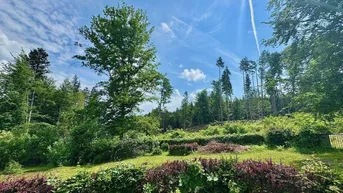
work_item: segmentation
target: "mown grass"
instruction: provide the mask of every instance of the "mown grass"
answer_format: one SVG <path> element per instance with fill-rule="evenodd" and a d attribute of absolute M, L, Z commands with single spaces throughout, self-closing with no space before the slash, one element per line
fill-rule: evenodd
<path fill-rule="evenodd" d="M 333 164 L 341 171 L 343 171 L 343 151 L 336 151 L 310 154 L 312 153 L 300 153 L 293 148 L 287 149 L 271 149 L 265 146 L 252 146 L 251 150 L 245 152 L 239 153 L 208 154 L 202 154 L 196 153 L 186 156 L 169 156 L 166 152 L 161 155 L 155 156 L 144 156 L 133 159 L 123 160 L 125 161 L 111 162 L 102 164 L 94 165 L 72 166 L 53 167 L 45 166 L 24 168 L 24 174 L 18 175 L 14 175 L 14 177 L 18 177 L 22 176 L 27 177 L 31 177 L 37 175 L 51 177 L 58 177 L 62 179 L 65 179 L 83 171 L 90 172 L 95 172 L 104 169 L 114 167 L 120 164 L 131 164 L 140 167 L 152 167 L 160 165 L 165 162 L 176 160 L 187 160 L 201 157 L 202 158 L 236 158 L 240 161 L 249 159 L 258 160 L 262 160 L 262 161 L 270 159 L 277 163 L 281 163 L 287 165 L 291 165 L 299 168 L 303 160 L 314 158 L 318 158 Z M 6 180 L 10 175 L 0 175 L 0 181 Z"/>

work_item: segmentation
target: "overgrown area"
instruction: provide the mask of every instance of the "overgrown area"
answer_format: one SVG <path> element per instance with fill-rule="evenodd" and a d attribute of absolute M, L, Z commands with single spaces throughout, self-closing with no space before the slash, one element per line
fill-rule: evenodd
<path fill-rule="evenodd" d="M 10 62 L 3 65 L 0 75 L 0 171 L 1 177 L 0 192 L 176 192 L 342 192 L 343 152 L 342 134 L 343 130 L 343 92 L 342 11 L 343 3 L 338 0 L 326 1 L 270 0 L 268 7 L 272 14 L 268 23 L 273 29 L 273 36 L 263 43 L 267 46 L 284 46 L 283 51 L 271 53 L 263 50 L 257 62 L 244 57 L 239 64 L 242 73 L 244 94 L 242 98 L 234 98 L 230 70 L 219 55 L 215 64 L 219 70 L 219 77 L 211 83 L 213 87 L 210 93 L 205 89 L 197 93 L 194 100 L 190 100 L 186 91 L 180 108 L 173 112 L 166 109 L 174 90 L 167 77 L 159 72 L 155 48 L 150 39 L 154 28 L 150 25 L 145 11 L 122 3 L 115 7 L 106 7 L 101 15 L 92 17 L 91 24 L 78 29 L 88 43 L 75 42 L 84 51 L 83 55 L 77 55 L 73 58 L 82 62 L 82 66 L 90 68 L 105 79 L 92 88 L 83 87 L 77 75 L 58 86 L 49 75 L 49 54 L 42 48 L 32 49 L 28 54 L 23 51 Z M 147 115 L 140 114 L 139 104 L 152 100 L 159 106 Z M 65 168 L 66 177 L 53 172 Z M 110 168 L 102 169 L 107 164 Z M 44 175 L 34 177 L 38 173 Z"/>

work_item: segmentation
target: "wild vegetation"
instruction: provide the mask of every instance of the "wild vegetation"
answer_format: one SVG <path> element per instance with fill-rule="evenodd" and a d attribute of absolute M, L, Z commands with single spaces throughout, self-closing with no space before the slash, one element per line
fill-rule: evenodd
<path fill-rule="evenodd" d="M 92 88 L 83 88 L 77 75 L 58 86 L 48 75 L 50 63 L 48 53 L 42 48 L 33 49 L 27 54 L 23 51 L 10 62 L 3 65 L 0 75 L 0 167 L 1 175 L 0 192 L 182 192 L 338 192 L 342 191 L 343 153 L 328 135 L 343 133 L 343 87 L 342 16 L 343 3 L 338 0 L 303 1 L 299 0 L 270 0 L 268 7 L 272 14 L 268 23 L 273 29 L 273 36 L 263 43 L 267 46 L 286 46 L 281 52 L 263 51 L 257 62 L 244 57 L 239 64 L 242 73 L 244 97 L 234 99 L 230 71 L 220 56 L 216 62 L 219 71 L 218 80 L 213 80 L 211 93 L 204 89 L 197 94 L 193 102 L 186 91 L 180 108 L 171 113 L 165 108 L 173 92 L 170 80 L 158 71 L 155 46 L 149 41 L 153 30 L 144 11 L 123 3 L 115 7 L 106 7 L 102 15 L 92 17 L 91 24 L 80 28 L 81 35 L 89 42 L 85 45 L 75 43 L 84 50 L 84 55 L 73 56 L 84 66 L 107 78 Z M 145 115 L 139 115 L 139 103 L 156 100 L 158 108 Z M 40 171 L 40 166 L 50 171 L 66 169 L 67 176 L 48 176 L 48 172 Z M 95 164 L 107 163 L 111 168 L 104 170 Z M 45 177 L 29 175 L 33 172 L 41 172 Z M 272 158 L 280 164 L 265 160 Z M 10 179 L 8 174 L 16 174 Z M 228 159 L 211 159 L 223 157 Z"/>

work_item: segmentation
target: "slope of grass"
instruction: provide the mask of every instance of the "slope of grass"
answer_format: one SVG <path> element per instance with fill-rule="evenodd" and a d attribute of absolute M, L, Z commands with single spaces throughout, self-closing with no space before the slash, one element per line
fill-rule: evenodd
<path fill-rule="evenodd" d="M 132 159 L 95 165 L 73 166 L 53 167 L 45 166 L 24 168 L 24 174 L 18 175 L 14 175 L 14 177 L 18 177 L 22 176 L 27 177 L 31 177 L 37 175 L 51 177 L 57 177 L 65 179 L 83 171 L 90 172 L 95 172 L 104 169 L 114 167 L 120 164 L 130 164 L 135 165 L 138 167 L 152 167 L 160 165 L 165 162 L 176 160 L 187 160 L 201 157 L 202 158 L 236 158 L 240 161 L 249 159 L 260 160 L 264 161 L 270 159 L 277 163 L 281 163 L 287 165 L 291 165 L 296 167 L 300 167 L 303 160 L 314 158 L 318 158 L 336 166 L 341 171 L 343 171 L 343 151 L 337 151 L 318 153 L 298 153 L 294 148 L 286 149 L 270 149 L 264 146 L 252 146 L 251 150 L 245 152 L 239 153 L 208 154 L 202 154 L 196 153 L 186 156 L 169 156 L 166 152 L 161 155 L 155 156 L 144 156 Z M 6 180 L 10 175 L 0 175 L 0 181 Z"/>
<path fill-rule="evenodd" d="M 294 149 L 273 150 L 269 149 L 264 146 L 253 146 L 251 150 L 237 154 L 230 153 L 216 154 L 202 154 L 196 153 L 186 156 L 168 156 L 167 153 L 157 156 L 144 156 L 133 159 L 123 160 L 125 161 L 112 162 L 101 164 L 95 165 L 73 166 L 53 167 L 45 166 L 24 168 L 24 174 L 18 175 L 14 175 L 17 177 L 22 176 L 29 177 L 38 175 L 51 176 L 55 176 L 59 177 L 63 179 L 70 177 L 82 171 L 93 172 L 103 169 L 107 168 L 114 167 L 119 164 L 132 164 L 138 166 L 147 167 L 151 167 L 160 165 L 165 162 L 169 161 L 178 160 L 184 160 L 196 158 L 236 158 L 236 157 L 240 160 L 252 159 L 257 160 L 264 160 L 271 159 L 277 162 L 281 162 L 285 164 L 291 165 L 295 165 L 305 159 L 310 158 L 310 155 L 303 154 L 297 153 Z M 10 176 L 6 175 L 0 175 L 0 180 L 4 180 Z"/>

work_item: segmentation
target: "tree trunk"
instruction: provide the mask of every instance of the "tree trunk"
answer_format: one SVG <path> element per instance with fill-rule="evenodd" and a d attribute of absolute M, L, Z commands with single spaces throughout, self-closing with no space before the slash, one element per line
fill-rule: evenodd
<path fill-rule="evenodd" d="M 33 90 L 32 95 L 30 106 L 30 110 L 29 112 L 28 123 L 32 122 L 31 121 L 33 107 L 35 96 L 35 90 L 34 92 Z"/>
<path fill-rule="evenodd" d="M 263 76 L 261 73 L 260 77 L 261 83 L 261 96 L 262 100 L 261 107 L 261 116 L 263 119 L 264 115 L 264 95 L 263 91 L 264 87 L 263 82 Z"/>

